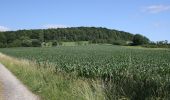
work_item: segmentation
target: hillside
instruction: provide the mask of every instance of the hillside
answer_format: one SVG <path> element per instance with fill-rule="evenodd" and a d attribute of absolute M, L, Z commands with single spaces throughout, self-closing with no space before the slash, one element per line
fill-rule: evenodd
<path fill-rule="evenodd" d="M 37 46 L 43 42 L 52 42 L 53 44 L 57 44 L 57 42 L 66 41 L 89 41 L 93 43 L 112 43 L 115 41 L 132 41 L 132 39 L 134 35 L 131 33 L 110 29 L 98 27 L 69 27 L 71 28 L 67 28 L 49 29 L 45 29 L 27 30 L 10 31 L 4 32 L 0 32 L 0 47 L 27 47 L 32 46 L 31 43 L 34 42 L 35 46 Z"/>

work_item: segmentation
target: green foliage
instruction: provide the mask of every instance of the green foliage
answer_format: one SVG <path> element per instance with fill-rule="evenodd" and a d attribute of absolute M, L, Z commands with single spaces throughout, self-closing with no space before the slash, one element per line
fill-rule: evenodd
<path fill-rule="evenodd" d="M 141 34 L 136 34 L 135 36 L 134 34 L 133 41 L 134 46 L 135 45 L 139 45 L 148 44 L 149 43 L 149 39 L 144 36 L 140 35 Z"/>
<path fill-rule="evenodd" d="M 40 45 L 43 47 L 52 47 L 53 45 L 53 43 L 52 42 L 48 42 L 46 43 L 44 42 Z"/>
<path fill-rule="evenodd" d="M 60 42 L 62 43 L 58 45 L 62 46 L 75 46 L 88 45 L 90 43 L 87 41 L 78 41 L 76 42 Z"/>
<path fill-rule="evenodd" d="M 151 42 L 148 44 L 143 45 L 143 47 L 152 48 L 170 48 L 170 43 L 168 43 L 168 40 L 163 41 Z"/>
<path fill-rule="evenodd" d="M 90 43 L 87 41 L 77 41 L 76 44 L 78 46 L 84 45 L 88 45 Z"/>
<path fill-rule="evenodd" d="M 23 40 L 21 44 L 23 47 L 31 47 L 32 45 L 32 41 L 30 40 Z"/>
<path fill-rule="evenodd" d="M 11 47 L 21 47 L 22 45 L 22 41 L 17 39 L 18 40 L 15 40 L 7 46 Z"/>
<path fill-rule="evenodd" d="M 4 44 L 0 42 L 0 48 L 4 48 L 6 46 Z"/>
<path fill-rule="evenodd" d="M 32 46 L 35 47 L 40 47 L 41 46 L 41 42 L 37 39 L 33 39 L 31 40 L 32 42 Z"/>
<path fill-rule="evenodd" d="M 0 49 L 0 51 L 6 54 L 16 57 L 21 58 L 25 58 L 31 60 L 36 61 L 38 65 L 45 68 L 49 65 L 54 65 L 56 72 L 64 72 L 72 74 L 70 75 L 75 75 L 79 77 L 83 77 L 87 79 L 101 79 L 102 81 L 101 86 L 105 88 L 106 99 L 113 100 L 117 100 L 122 98 L 126 98 L 132 100 L 136 100 L 165 99 L 165 100 L 170 98 L 170 92 L 169 87 L 170 79 L 169 81 L 170 73 L 170 50 L 159 50 L 139 48 L 131 48 L 115 46 L 97 45 L 89 45 L 87 46 L 62 46 L 50 48 L 22 48 Z"/>
<path fill-rule="evenodd" d="M 53 41 L 52 42 L 52 46 L 56 46 L 59 45 L 59 41 L 55 41 L 57 40 Z"/>
<path fill-rule="evenodd" d="M 0 54 L 0 59 L 1 63 L 5 65 L 19 80 L 23 83 L 34 93 L 39 96 L 41 100 L 105 100 L 104 92 L 103 91 L 98 82 L 94 82 L 93 80 L 85 80 L 66 73 L 56 72 L 54 69 L 55 66 L 50 65 L 46 65 L 46 68 L 43 66 L 38 65 L 33 62 L 30 62 L 30 61 L 12 58 L 8 56 Z"/>
<path fill-rule="evenodd" d="M 118 41 L 113 41 L 112 44 L 115 45 L 125 45 L 123 46 L 128 45 L 126 41 L 122 40 L 116 40 Z"/>
<path fill-rule="evenodd" d="M 6 43 L 6 38 L 4 34 L 5 33 L 0 32 L 0 43 L 3 43 L 1 44 Z"/>
<path fill-rule="evenodd" d="M 32 46 L 39 46 L 38 40 L 40 43 L 40 44 L 44 42 L 53 42 L 53 46 L 55 46 L 61 43 L 62 42 L 70 42 L 87 41 L 91 41 L 94 43 L 109 43 L 110 40 L 117 40 L 132 41 L 133 35 L 133 34 L 126 32 L 115 30 L 108 29 L 99 27 L 72 27 L 70 28 L 65 28 L 51 29 L 41 30 L 43 29 L 33 30 L 21 30 L 15 31 L 1 32 L 0 35 L 0 42 L 7 45 L 7 47 L 15 46 L 13 45 L 15 44 L 10 45 L 16 40 L 22 40 L 24 45 L 20 45 L 26 47 L 30 46 L 32 45 L 28 45 L 29 44 L 28 41 L 32 40 L 37 39 L 35 45 L 34 44 L 35 41 L 33 41 L 33 45 Z M 26 45 L 25 41 L 28 44 Z M 14 45 L 17 46 L 19 45 Z"/>

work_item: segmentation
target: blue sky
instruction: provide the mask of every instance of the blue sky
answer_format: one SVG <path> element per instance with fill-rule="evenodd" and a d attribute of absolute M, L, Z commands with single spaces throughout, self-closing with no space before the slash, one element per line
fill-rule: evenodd
<path fill-rule="evenodd" d="M 164 40 L 170 40 L 170 0 L 0 0 L 0 31 L 7 30 L 30 29 L 58 27 L 65 27 L 88 26 L 97 26 L 104 27 L 112 29 L 116 29 L 134 33 L 139 33 L 144 35 L 148 37 L 153 41 Z"/>

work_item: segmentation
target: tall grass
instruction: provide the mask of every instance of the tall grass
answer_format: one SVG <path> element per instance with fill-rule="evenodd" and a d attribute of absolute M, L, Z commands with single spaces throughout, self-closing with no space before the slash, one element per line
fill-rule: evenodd
<path fill-rule="evenodd" d="M 27 85 L 30 90 L 34 93 L 39 95 L 43 100 L 103 100 L 105 99 L 103 90 L 100 84 L 99 83 L 101 82 L 89 80 L 78 78 L 69 74 L 66 73 L 56 72 L 53 67 L 49 65 L 47 68 L 41 67 L 39 67 L 36 63 L 28 61 L 29 60 L 21 60 L 7 56 L 1 53 L 0 54 L 0 62 L 3 64 L 20 79 L 23 83 Z"/>
<path fill-rule="evenodd" d="M 1 82 L 0 84 L 0 100 L 3 100 L 3 92 L 1 91 L 3 91 Z"/>

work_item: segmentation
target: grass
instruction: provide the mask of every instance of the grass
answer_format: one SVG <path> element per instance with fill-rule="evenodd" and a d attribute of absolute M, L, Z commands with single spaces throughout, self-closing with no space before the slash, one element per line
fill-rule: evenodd
<path fill-rule="evenodd" d="M 169 48 L 150 48 L 139 46 L 124 46 L 122 47 L 133 49 L 140 49 L 153 50 L 170 50 Z"/>
<path fill-rule="evenodd" d="M 104 100 L 102 99 L 111 100 L 125 99 L 132 100 L 151 100 L 160 99 L 166 100 L 170 99 L 170 89 L 169 91 L 170 83 L 170 51 L 163 49 L 154 49 L 132 48 L 116 46 L 106 45 L 89 45 L 85 46 L 61 46 L 53 48 L 10 48 L 0 49 L 0 52 L 13 57 L 17 57 L 10 60 L 5 58 L 1 58 L 0 61 L 4 64 L 23 81 L 28 85 L 33 92 L 39 94 L 42 98 L 53 97 L 51 100 L 65 99 L 94 100 Z M 24 60 L 25 58 L 27 63 L 21 64 Z M 13 62 L 17 59 L 18 64 Z M 59 94 L 58 91 L 62 91 Z M 53 89 L 51 88 L 56 87 Z M 34 83 L 34 85 L 31 84 Z"/>
<path fill-rule="evenodd" d="M 62 46 L 73 46 L 84 45 L 88 45 L 90 43 L 87 41 L 81 41 L 77 42 L 62 42 Z"/>
<path fill-rule="evenodd" d="M 2 88 L 2 84 L 0 82 L 0 100 L 3 100 L 3 96 L 2 93 L 3 89 Z"/>
<path fill-rule="evenodd" d="M 27 85 L 32 92 L 38 95 L 44 100 L 104 100 L 103 90 L 97 81 L 87 80 L 75 77 L 71 75 L 65 73 L 57 72 L 49 65 L 48 68 L 38 67 L 37 66 L 34 62 L 30 62 L 27 60 L 21 60 L 7 56 L 3 54 L 0 54 L 0 59 L 1 63 L 5 65 L 11 71 L 25 84 Z M 90 87 L 94 87 L 93 91 L 92 88 Z M 94 90 L 95 92 L 95 93 L 93 92 Z"/>

